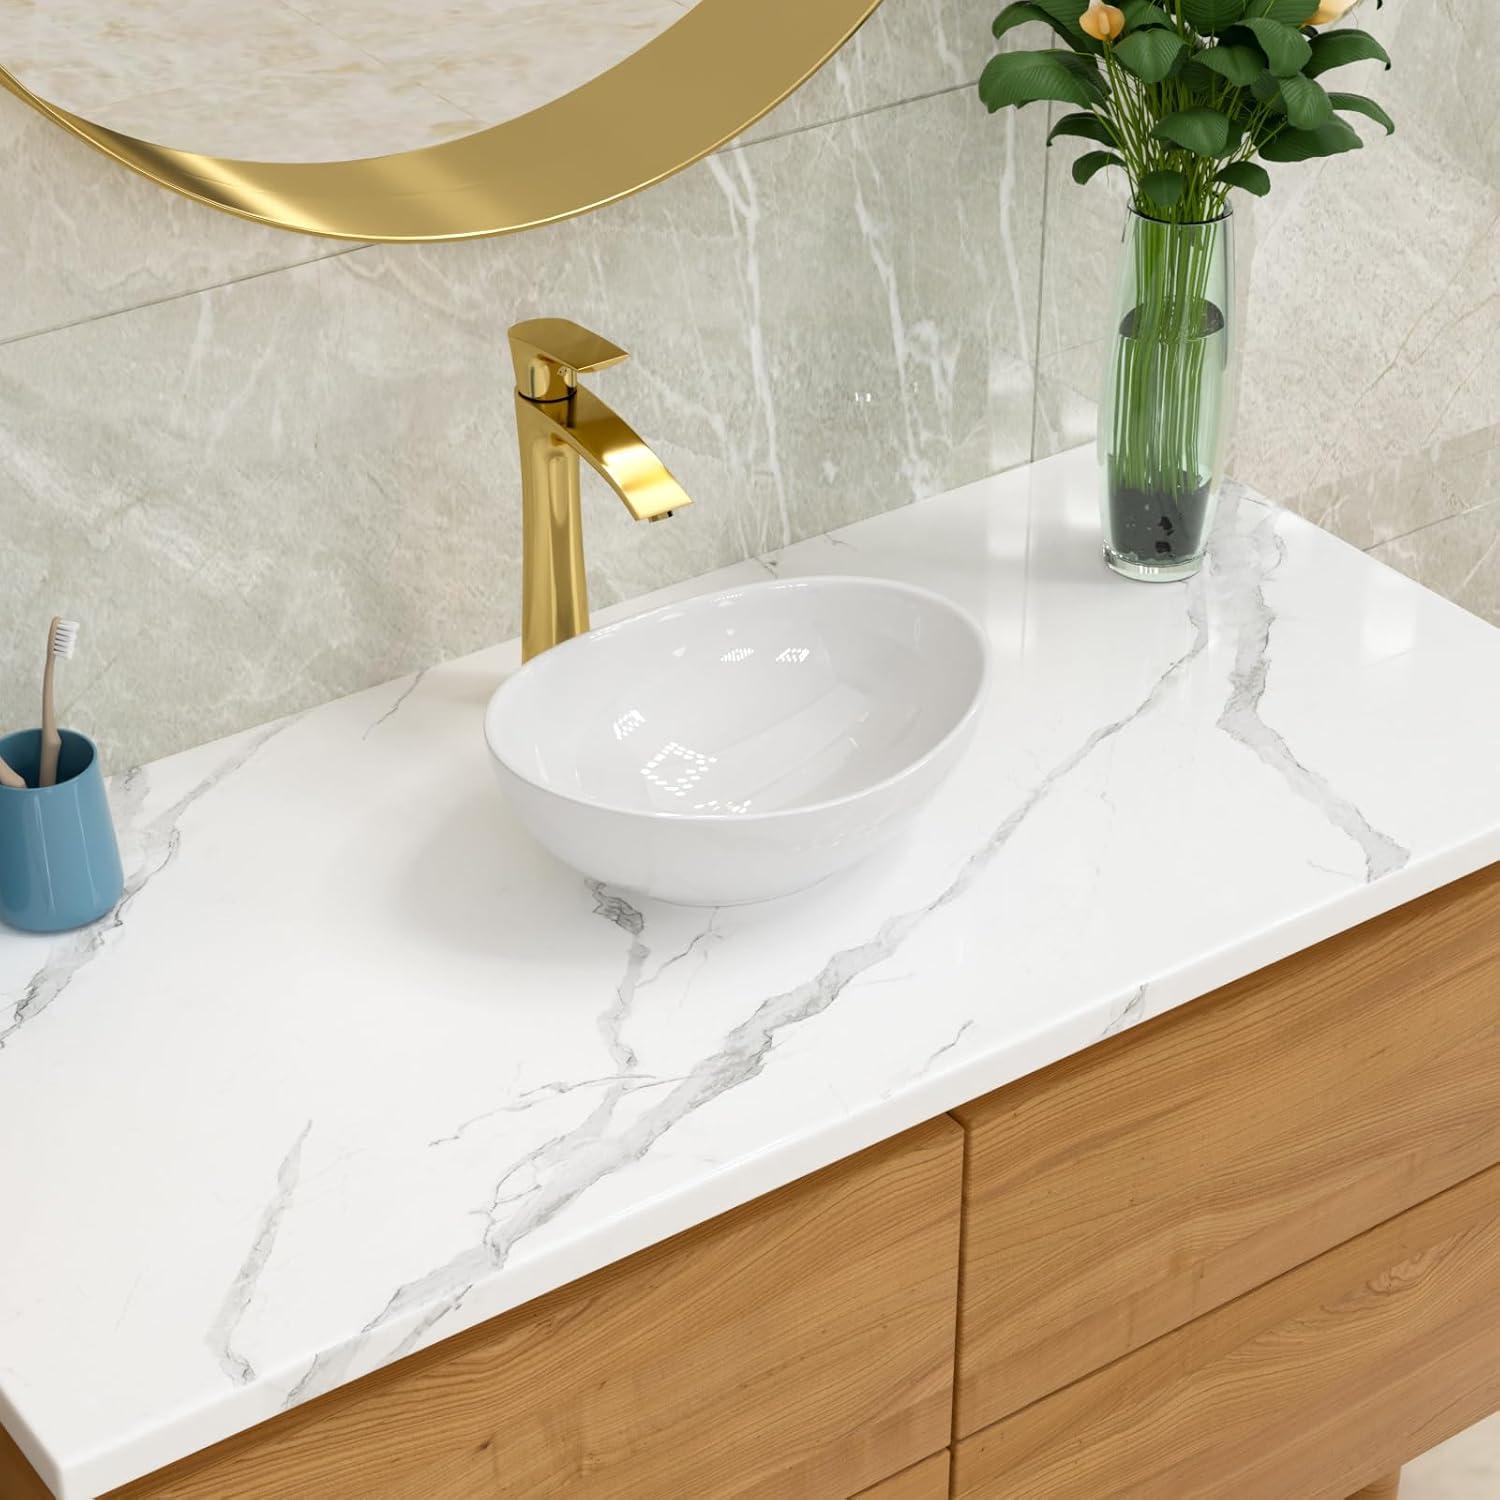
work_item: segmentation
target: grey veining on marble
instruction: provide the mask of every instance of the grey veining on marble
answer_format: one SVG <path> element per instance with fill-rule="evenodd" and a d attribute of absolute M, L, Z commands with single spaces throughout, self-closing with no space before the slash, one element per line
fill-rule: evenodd
<path fill-rule="evenodd" d="M 253 1301 L 260 1276 L 274 1249 L 282 1218 L 287 1212 L 299 1181 L 302 1150 L 313 1123 L 310 1119 L 296 1137 L 277 1170 L 275 1189 L 258 1223 L 255 1237 L 208 1333 L 208 1342 L 226 1376 L 236 1384 L 248 1385 L 256 1379 L 256 1370 L 249 1360 L 234 1347 L 236 1329 Z"/>
<path fill-rule="evenodd" d="M 990 29 L 990 5 L 969 0 L 884 0 L 855 35 L 823 69 L 738 139 L 747 142 L 827 123 L 873 109 L 945 91 L 972 86 L 995 49 Z"/>
<path fill-rule="evenodd" d="M 345 1383 L 365 1353 L 366 1342 L 417 1306 L 440 1300 L 396 1346 L 391 1359 L 408 1353 L 461 1307 L 483 1274 L 503 1268 L 515 1247 L 551 1221 L 609 1175 L 643 1159 L 654 1144 L 698 1110 L 760 1075 L 781 1035 L 825 1013 L 859 978 L 894 958 L 921 927 L 965 897 L 1040 807 L 1085 761 L 1155 708 L 1174 681 L 1206 648 L 1209 636 L 1200 605 L 1191 605 L 1193 642 L 1152 680 L 1140 700 L 1119 717 L 1095 729 L 1033 782 L 1002 821 L 986 833 L 944 886 L 922 904 L 885 917 L 873 931 L 833 953 L 812 975 L 763 1000 L 657 1102 L 622 1129 L 614 1116 L 639 1060 L 620 1041 L 622 1024 L 650 951 L 643 912 L 590 881 L 596 911 L 622 930 L 629 940 L 625 974 L 597 1024 L 617 1072 L 607 1092 L 578 1125 L 551 1139 L 508 1168 L 496 1186 L 482 1241 L 395 1291 L 382 1311 L 334 1354 L 319 1357 L 286 1396 L 285 1408 L 300 1404 Z M 1145 986 L 1125 1003 L 1110 1024 L 1109 1035 L 1139 1018 Z M 1250 587 L 1256 587 L 1264 559 L 1254 555 L 1226 562 L 1226 571 L 1250 571 Z M 506 1192 L 510 1179 L 542 1165 L 549 1171 L 518 1192 Z M 933 1062 L 947 1054 L 961 1039 L 968 1026 L 930 1055 Z"/>
<path fill-rule="evenodd" d="M 264 228 L 182 199 L 118 167 L 0 91 L 0 200 L 10 206 L 0 217 L 0 264 L 6 266 L 5 297 L 0 298 L 0 342 L 348 251 L 349 246 Z M 837 59 L 742 139 L 798 130 L 971 82 L 988 53 L 988 21 L 955 0 L 887 0 Z M 155 108 L 168 109 L 173 89 L 165 86 L 155 97 Z M 270 73 L 262 83 L 272 93 L 287 86 Z"/>
<path fill-rule="evenodd" d="M 1101 566 L 1090 455 L 1080 451 L 859 522 L 641 601 L 647 606 L 717 587 L 833 572 L 893 577 L 942 591 L 983 622 L 995 663 L 974 746 L 900 850 L 794 899 L 720 912 L 668 907 L 591 883 L 532 845 L 497 792 L 475 724 L 496 683 L 519 664 L 514 641 L 154 765 L 118 785 L 129 870 L 150 872 L 93 956 L 0 1053 L 0 1126 L 34 1122 L 26 1152 L 0 1158 L 4 1195 L 38 1232 L 0 1239 L 6 1346 L 0 1377 L 5 1418 L 70 1500 L 109 1489 L 1166 1011 L 1488 863 L 1500 847 L 1500 706 L 1469 689 L 1500 661 L 1497 633 L 1292 514 L 1231 488 L 1212 542 L 1212 568 L 1171 589 L 1130 585 Z M 14 1009 L 40 975 L 73 963 L 73 940 L 0 934 L 0 996 Z M 110 1225 L 110 1254 L 97 1254 L 96 1224 Z"/>
<path fill-rule="evenodd" d="M 1150 985 L 1145 983 L 1134 988 L 1113 1010 L 1108 1023 L 1101 1035 L 1101 1040 L 1121 1034 L 1139 1023 L 1145 1017 Z"/>
<path fill-rule="evenodd" d="M 1278 773 L 1292 792 L 1311 803 L 1333 825 L 1359 845 L 1368 882 L 1397 873 L 1410 859 L 1410 851 L 1384 832 L 1372 827 L 1365 815 L 1317 772 L 1302 763 L 1281 733 L 1260 712 L 1271 666 L 1270 642 L 1277 615 L 1267 600 L 1267 586 L 1285 557 L 1285 542 L 1276 529 L 1274 511 L 1249 529 L 1234 525 L 1236 512 L 1249 494 L 1243 486 L 1229 481 L 1220 500 L 1223 522 L 1216 527 L 1212 569 L 1227 575 L 1224 608 L 1239 620 L 1239 637 L 1230 679 L 1230 694 L 1218 722 L 1223 731 Z"/>
<path fill-rule="evenodd" d="M 598 390 L 656 445 L 698 503 L 666 525 L 636 529 L 600 484 L 588 486 L 586 527 L 594 598 L 606 603 L 1019 463 L 1028 457 L 1040 198 L 1039 115 L 996 123 L 955 92 L 722 153 L 655 189 L 581 221 L 467 246 L 371 247 L 0 347 L 0 499 L 13 581 L 0 608 L 0 717 L 23 722 L 32 686 L 25 624 L 61 612 L 89 621 L 89 642 L 62 679 L 65 713 L 99 738 L 115 767 L 417 668 L 514 631 L 519 591 L 517 473 L 504 330 L 513 318 L 564 312 L 630 348 L 632 361 L 595 379 Z M 962 161 L 969 188 L 953 202 L 952 163 Z M 952 234 L 927 232 L 936 217 L 953 220 Z"/>
<path fill-rule="evenodd" d="M 1492 476 L 1488 487 L 1489 503 L 1370 548 L 1371 555 L 1483 617 L 1500 623 L 1500 481 Z"/>
<path fill-rule="evenodd" d="M 112 913 L 94 925 L 58 936 L 43 963 L 6 1010 L 0 1008 L 0 1051 L 26 1025 L 36 1020 L 62 995 L 83 968 L 105 951 L 123 927 L 132 902 L 175 858 L 179 845 L 179 823 L 188 809 L 253 757 L 263 744 L 287 726 L 284 722 L 264 726 L 247 735 L 234 752 L 162 810 L 143 817 L 149 787 L 147 773 L 137 765 L 110 783 L 111 811 L 120 834 L 121 853 L 125 876 L 123 892 Z"/>
<path fill-rule="evenodd" d="M 1500 428 L 1499 424 L 1447 439 L 1377 467 L 1320 485 L 1291 498 L 1295 508 L 1314 522 L 1362 548 L 1373 549 L 1419 537 L 1439 535 L 1438 525 L 1500 502 Z"/>
<path fill-rule="evenodd" d="M 0 213 L 1 343 L 0 420 L 0 515 L 8 547 L 0 617 L 0 716 L 30 719 L 36 621 L 63 607 L 90 620 L 92 644 L 64 685 L 82 723 L 102 730 L 117 766 L 493 639 L 514 620 L 514 480 L 500 336 L 511 316 L 563 310 L 610 331 L 637 356 L 600 388 L 660 444 L 701 502 L 670 525 L 636 535 L 595 491 L 587 517 L 599 599 L 624 597 L 782 540 L 1090 440 L 1119 240 L 1121 193 L 1103 177 L 1081 190 L 1067 176 L 1076 142 L 1042 150 L 1043 107 L 988 118 L 972 92 L 995 7 L 948 0 L 886 0 L 836 60 L 737 146 L 635 202 L 542 234 L 481 246 L 369 251 L 265 230 L 187 202 L 122 170 L 0 95 L 0 194 L 22 211 Z M 1245 360 L 1235 472 L 1352 541 L 1486 610 L 1500 418 L 1496 102 L 1482 83 L 1485 39 L 1458 0 L 1437 0 L 1440 26 L 1407 4 L 1368 14 L 1398 60 L 1394 72 L 1355 68 L 1341 81 L 1386 99 L 1401 121 L 1392 141 L 1365 124 L 1365 153 L 1278 171 L 1272 199 L 1240 208 Z M 1006 45 L 1045 45 L 1046 33 L 1022 27 Z"/>
<path fill-rule="evenodd" d="M 121 167 L 52 124 L 5 91 L 0 93 L 0 343 L 349 251 L 348 246 L 262 227 L 215 211 L 171 193 Z M 0 489 L 0 519 L 5 515 L 9 496 Z"/>
<path fill-rule="evenodd" d="M 420 1305 L 428 1311 L 382 1358 L 400 1358 L 443 1326 L 485 1274 L 503 1268 L 516 1245 L 545 1226 L 607 1176 L 643 1159 L 653 1145 L 692 1113 L 759 1075 L 780 1035 L 824 1013 L 861 977 L 897 956 L 914 933 L 969 892 L 1038 810 L 1080 767 L 1155 708 L 1210 644 L 1205 578 L 1185 589 L 1191 640 L 1149 683 L 1139 701 L 1117 718 L 1094 729 L 1026 789 L 1006 817 L 983 837 L 944 887 L 920 905 L 886 917 L 873 932 L 835 953 L 804 981 L 768 998 L 681 1078 L 665 1080 L 671 1090 L 622 1130 L 615 1118 L 620 1100 L 638 1084 L 639 1057 L 622 1039 L 630 1008 L 652 955 L 646 915 L 625 898 L 589 881 L 595 913 L 619 929 L 627 941 L 624 972 L 597 1024 L 615 1074 L 586 1083 L 606 1086 L 598 1102 L 578 1124 L 544 1142 L 506 1170 L 494 1189 L 482 1241 L 399 1288 L 356 1338 L 314 1361 L 282 1402 L 288 1408 L 342 1385 L 369 1357 L 365 1345 Z M 1310 803 L 1331 827 L 1351 839 L 1362 852 L 1366 884 L 1393 876 L 1407 863 L 1410 852 L 1373 827 L 1357 806 L 1301 761 L 1260 711 L 1271 667 L 1271 639 L 1277 616 L 1266 596 L 1286 552 L 1278 517 L 1241 486 L 1231 486 L 1214 541 L 1215 609 L 1235 642 L 1219 730 L 1274 770 L 1292 794 Z M 1141 983 L 1116 1004 L 1101 1037 L 1115 1035 L 1146 1018 L 1150 985 Z M 716 913 L 684 949 L 661 962 L 657 975 L 692 952 L 713 929 Z M 973 1023 L 965 1022 L 953 1038 L 932 1052 L 929 1065 L 954 1050 Z M 518 1174 L 525 1185 L 510 1189 Z"/>
<path fill-rule="evenodd" d="M 1302 169 L 1279 168 L 1272 196 L 1256 207 L 1257 243 L 1244 325 L 1245 349 L 1235 473 L 1367 548 L 1500 498 L 1493 467 L 1474 452 L 1492 450 L 1500 418 L 1500 158 L 1495 143 L 1500 104 L 1487 82 L 1494 51 L 1474 8 L 1455 0 L 1435 0 L 1432 6 L 1364 7 L 1359 22 L 1381 38 L 1395 62 L 1389 73 L 1370 63 L 1339 71 L 1337 87 L 1370 93 L 1389 106 L 1399 126 L 1393 138 L 1363 127 L 1365 150 Z"/>
<path fill-rule="evenodd" d="M 1260 232 L 1244 329 L 1246 346 L 1236 470 L 1290 497 L 1331 482 L 1356 483 L 1373 468 L 1402 461 L 1449 439 L 1500 423 L 1500 372 L 1493 354 L 1500 334 L 1500 182 L 1471 178 L 1425 120 L 1422 100 L 1402 95 L 1399 70 L 1384 74 L 1350 77 L 1348 86 L 1389 96 L 1401 126 L 1390 139 L 1368 134 L 1365 150 L 1313 166 L 1296 190 L 1267 199 L 1258 217 Z M 1399 53 L 1400 33 L 1389 44 Z"/>

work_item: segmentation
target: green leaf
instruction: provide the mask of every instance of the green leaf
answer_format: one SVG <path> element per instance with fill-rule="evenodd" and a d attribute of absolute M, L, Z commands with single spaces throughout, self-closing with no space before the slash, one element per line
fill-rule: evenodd
<path fill-rule="evenodd" d="M 1126 167 L 1124 161 L 1111 151 L 1093 151 L 1081 155 L 1073 164 L 1072 175 L 1075 182 L 1081 185 L 1086 183 L 1103 168 L 1110 166 Z"/>
<path fill-rule="evenodd" d="M 1306 24 L 1318 8 L 1316 0 L 1250 0 L 1245 13 L 1247 17 L 1268 18 L 1299 29 Z"/>
<path fill-rule="evenodd" d="M 1042 100 L 1056 100 L 1086 107 L 1102 102 L 1108 94 L 1092 61 L 1069 53 L 1052 51 L 1003 53 L 992 58 L 983 69 L 979 83 L 979 95 L 991 113 L 1006 106 L 1020 106 Z"/>
<path fill-rule="evenodd" d="M 1175 206 L 1182 198 L 1186 184 L 1183 174 L 1172 170 L 1157 170 L 1144 174 L 1139 186 L 1143 194 L 1159 207 L 1166 209 Z"/>
<path fill-rule="evenodd" d="M 993 35 L 999 39 L 1017 26 L 1033 22 L 1047 25 L 1077 52 L 1102 53 L 1101 44 L 1091 38 L 1076 24 L 1087 3 L 1076 4 L 1071 0 L 1014 0 L 997 17 L 992 26 Z"/>
<path fill-rule="evenodd" d="M 1383 61 L 1388 71 L 1392 62 L 1382 45 L 1366 32 L 1354 29 L 1340 29 L 1316 35 L 1311 42 L 1311 62 L 1303 69 L 1308 77 L 1316 77 L 1331 69 L 1364 60 Z"/>
<path fill-rule="evenodd" d="M 1228 164 L 1217 174 L 1215 180 L 1231 187 L 1239 188 L 1256 196 L 1264 196 L 1270 192 L 1271 178 L 1264 168 L 1253 162 L 1243 161 Z"/>
<path fill-rule="evenodd" d="M 1217 90 L 1220 86 L 1219 76 L 1200 65 L 1195 57 L 1190 56 L 1175 72 L 1172 78 L 1187 90 L 1190 97 L 1197 97 L 1211 90 Z"/>
<path fill-rule="evenodd" d="M 1333 108 L 1340 111 L 1358 113 L 1371 119 L 1382 125 L 1388 134 L 1394 133 L 1396 127 L 1393 120 L 1383 107 L 1374 100 L 1362 95 L 1346 93 L 1331 93 L 1328 97 Z"/>
<path fill-rule="evenodd" d="M 1279 111 L 1283 109 L 1280 97 L 1280 81 L 1266 69 L 1251 84 L 1251 93 L 1259 104 L 1272 106 Z"/>
<path fill-rule="evenodd" d="M 1201 35 L 1218 34 L 1241 19 L 1246 9 L 1246 0 L 1181 0 L 1182 15 Z"/>
<path fill-rule="evenodd" d="M 1312 130 L 1283 129 L 1260 148 L 1260 154 L 1265 160 L 1282 163 L 1299 162 L 1333 155 L 1360 148 L 1363 144 L 1356 132 L 1342 120 L 1334 119 Z"/>
<path fill-rule="evenodd" d="M 1227 116 L 1218 111 L 1204 107 L 1196 107 L 1166 115 L 1151 132 L 1155 138 L 1170 141 L 1202 156 L 1214 156 L 1220 154 L 1228 143 L 1231 123 Z"/>
<path fill-rule="evenodd" d="M 1047 138 L 1049 147 L 1059 137 L 1076 137 L 1097 142 L 1112 147 L 1117 144 L 1111 131 L 1098 116 L 1090 112 L 1066 114 L 1053 126 Z"/>
<path fill-rule="evenodd" d="M 1013 29 L 1023 24 L 1038 23 L 1052 26 L 1052 19 L 1030 0 L 1014 0 L 997 16 L 992 24 L 992 33 L 995 39 L 1000 39 Z"/>
<path fill-rule="evenodd" d="M 1151 28 L 1139 30 L 1122 38 L 1114 47 L 1115 56 L 1121 64 L 1145 83 L 1154 84 L 1163 81 L 1171 72 L 1186 50 L 1186 44 L 1175 31 Z"/>
<path fill-rule="evenodd" d="M 1298 129 L 1314 129 L 1333 118 L 1333 107 L 1327 94 L 1317 82 L 1301 75 L 1294 75 L 1280 80 L 1280 95 L 1285 108 L 1288 121 Z"/>
<path fill-rule="evenodd" d="M 1038 7 L 1046 12 L 1052 19 L 1072 33 L 1088 41 L 1092 41 L 1083 30 L 1079 23 L 1080 17 L 1089 6 L 1090 0 L 1032 0 Z"/>
<path fill-rule="evenodd" d="M 1250 85 L 1265 70 L 1265 61 L 1259 49 L 1248 45 L 1228 45 L 1220 44 L 1198 52 L 1194 60 L 1237 86 L 1244 87 Z"/>
<path fill-rule="evenodd" d="M 1235 30 L 1249 33 L 1265 55 L 1269 69 L 1279 77 L 1286 77 L 1304 71 L 1312 55 L 1309 41 L 1298 29 L 1268 18 L 1248 18 Z"/>
<path fill-rule="evenodd" d="M 1119 7 L 1125 15 L 1128 29 L 1161 28 L 1175 31 L 1175 24 L 1153 0 L 1120 0 Z"/>

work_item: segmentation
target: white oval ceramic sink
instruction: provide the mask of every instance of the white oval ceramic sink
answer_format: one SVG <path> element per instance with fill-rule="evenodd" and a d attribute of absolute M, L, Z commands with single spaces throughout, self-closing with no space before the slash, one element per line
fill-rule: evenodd
<path fill-rule="evenodd" d="M 536 657 L 499 688 L 486 711 L 486 737 L 502 783 L 527 828 L 550 851 L 585 874 L 609 884 L 683 905 L 728 905 L 766 899 L 808 887 L 863 858 L 912 818 L 960 757 L 977 717 L 986 665 L 984 636 L 965 613 L 935 594 L 902 584 L 862 578 L 824 577 L 759 583 L 669 605 L 570 640 Z"/>

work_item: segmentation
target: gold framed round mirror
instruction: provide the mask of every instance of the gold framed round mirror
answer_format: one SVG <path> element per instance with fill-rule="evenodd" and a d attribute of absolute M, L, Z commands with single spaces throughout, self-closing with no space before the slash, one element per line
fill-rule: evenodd
<path fill-rule="evenodd" d="M 324 0 L 292 6 L 277 0 L 159 0 L 121 16 L 110 0 L 0 0 L 12 51 L 0 55 L 0 83 L 54 122 L 120 163 L 167 188 L 232 214 L 287 230 L 356 241 L 442 241 L 514 232 L 587 212 L 661 181 L 738 135 L 815 73 L 880 3 L 876 0 L 452 0 L 415 23 L 369 0 Z M 312 29 L 278 37 L 266 17 L 283 11 Z M 247 106 L 236 106 L 235 75 L 223 73 L 224 59 L 239 60 Z M 298 65 L 267 69 L 267 47 Z M 235 122 L 258 157 L 236 153 Z M 386 150 L 403 128 L 419 143 Z"/>

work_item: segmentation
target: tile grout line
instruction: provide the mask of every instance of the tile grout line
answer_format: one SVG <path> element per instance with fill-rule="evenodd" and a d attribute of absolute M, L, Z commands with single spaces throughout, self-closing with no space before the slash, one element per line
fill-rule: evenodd
<path fill-rule="evenodd" d="M 68 331 L 95 323 L 183 300 L 308 266 L 316 265 L 370 248 L 371 244 L 362 242 L 333 250 L 328 253 L 185 289 L 125 306 L 106 310 L 65 322 L 0 338 L 0 348 Z M 209 208 L 209 212 L 223 212 Z"/>
<path fill-rule="evenodd" d="M 1032 462 L 1037 460 L 1042 412 L 1041 391 L 1042 325 L 1044 316 L 1047 260 L 1047 216 L 1051 174 L 1049 157 L 1044 162 L 1039 263 L 1037 275 L 1037 294 L 1035 336 L 1032 363 L 1032 416 L 1029 453 Z M 1048 122 L 1050 127 L 1052 117 L 1049 109 Z"/>
<path fill-rule="evenodd" d="M 1380 548 L 1418 536 L 1425 532 L 1500 506 L 1500 497 L 1479 503 L 1448 515 L 1441 516 L 1405 531 L 1378 540 L 1361 549 L 1368 554 Z"/>
<path fill-rule="evenodd" d="M 916 104 L 974 88 L 978 84 L 977 80 L 945 86 L 894 100 L 872 105 L 827 119 L 796 126 L 747 141 L 733 140 L 719 147 L 712 155 L 752 149 L 773 142 L 867 117 L 911 104 Z"/>
<path fill-rule="evenodd" d="M 197 285 L 156 297 L 0 338 L 0 348 L 64 332 L 76 328 L 202 295 L 251 281 L 335 259 L 377 247 L 375 242 L 359 242 L 332 251 L 222 280 Z M 843 115 L 802 125 L 744 142 L 734 141 L 719 147 L 710 156 L 746 150 L 905 106 L 923 102 L 971 88 L 973 83 L 960 83 L 871 106 Z M 209 207 L 210 212 L 223 212 Z"/>
<path fill-rule="evenodd" d="M 1045 301 L 1048 234 L 1048 213 L 1052 159 L 1045 141 L 1042 155 L 1043 167 L 1042 199 L 1040 209 L 1040 249 L 1037 276 L 1037 293 L 1035 335 L 1032 363 L 1032 414 L 1029 453 L 1031 462 L 1037 461 L 1042 409 L 1041 402 L 1041 366 Z M 1054 123 L 1055 105 L 1049 103 L 1046 118 L 1049 136 Z"/>

